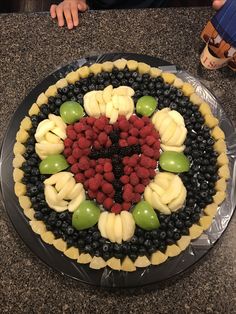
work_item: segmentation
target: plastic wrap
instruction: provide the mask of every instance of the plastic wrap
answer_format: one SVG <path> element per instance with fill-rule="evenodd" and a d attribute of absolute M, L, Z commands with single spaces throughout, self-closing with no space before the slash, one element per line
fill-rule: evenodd
<path fill-rule="evenodd" d="M 236 183 L 236 132 L 232 123 L 215 97 L 196 79 L 184 71 L 178 70 L 176 66 L 171 65 L 164 61 L 153 57 L 128 53 L 107 54 L 96 57 L 90 57 L 78 60 L 57 70 L 51 74 L 34 89 L 29 94 L 18 108 L 12 118 L 10 122 L 2 144 L 0 164 L 1 184 L 1 189 L 3 201 L 6 211 L 17 232 L 30 249 L 46 264 L 63 274 L 88 284 L 106 287 L 121 287 L 125 288 L 136 287 L 157 283 L 170 278 L 179 274 L 191 267 L 205 255 L 213 246 L 227 227 L 235 209 L 236 201 L 235 185 Z M 21 121 L 28 112 L 29 108 L 35 101 L 38 95 L 59 79 L 64 76 L 69 72 L 83 65 L 90 65 L 95 62 L 103 62 L 109 60 L 113 61 L 120 58 L 133 59 L 144 62 L 153 66 L 157 66 L 166 71 L 175 73 L 185 81 L 189 82 L 196 87 L 196 91 L 203 99 L 209 103 L 215 116 L 219 118 L 221 127 L 225 133 L 230 164 L 231 179 L 228 181 L 227 192 L 227 198 L 220 207 L 214 220 L 210 228 L 205 232 L 196 240 L 191 242 L 190 246 L 178 256 L 173 258 L 169 258 L 165 263 L 157 266 L 150 266 L 144 269 L 140 268 L 136 271 L 132 273 L 114 271 L 107 267 L 101 270 L 96 270 L 90 269 L 88 265 L 82 265 L 70 259 L 50 245 L 43 242 L 40 237 L 32 231 L 27 218 L 24 215 L 17 198 L 14 193 L 14 185 L 12 174 L 13 146 L 15 142 L 15 137 Z"/>

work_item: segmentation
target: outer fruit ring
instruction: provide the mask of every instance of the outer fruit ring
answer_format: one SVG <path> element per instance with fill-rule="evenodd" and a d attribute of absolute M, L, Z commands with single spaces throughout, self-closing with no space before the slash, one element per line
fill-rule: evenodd
<path fill-rule="evenodd" d="M 212 219 L 216 213 L 217 207 L 224 199 L 225 195 L 225 185 L 218 183 L 218 191 L 214 197 L 214 202 L 204 209 L 204 214 L 200 220 L 199 225 L 195 224 L 191 227 L 189 236 L 184 236 L 178 241 L 178 245 L 169 245 L 165 253 L 157 252 L 153 253 L 150 260 L 145 257 L 138 257 L 134 263 L 127 257 L 121 263 L 114 258 L 106 262 L 99 257 L 92 258 L 87 254 L 79 254 L 78 250 L 73 248 L 67 249 L 65 242 L 61 239 L 54 239 L 50 231 L 46 231 L 44 223 L 34 220 L 33 216 L 34 212 L 30 207 L 29 199 L 25 195 L 26 189 L 25 185 L 21 183 L 22 173 L 19 169 L 22 162 L 23 147 L 17 143 L 18 148 L 15 148 L 16 157 L 13 164 L 16 170 L 14 172 L 15 190 L 25 214 L 30 219 L 30 223 L 34 231 L 41 235 L 42 239 L 48 243 L 53 244 L 57 249 L 62 251 L 69 257 L 76 259 L 81 263 L 90 262 L 90 266 L 94 268 L 101 268 L 107 265 L 115 269 L 120 269 L 128 271 L 133 271 L 136 267 L 144 267 L 149 266 L 150 262 L 154 265 L 164 262 L 166 258 L 178 255 L 183 250 L 187 247 L 191 239 L 195 239 L 206 229 L 210 226 Z M 229 177 L 228 166 L 228 159 L 224 154 L 226 149 L 223 136 L 217 126 L 218 122 L 212 115 L 209 107 L 200 98 L 196 96 L 192 87 L 187 83 L 182 85 L 182 89 L 185 95 L 190 96 L 190 100 L 197 106 L 199 106 L 199 110 L 205 118 L 205 122 L 212 130 L 212 134 L 216 140 L 215 150 L 223 154 L 217 161 L 219 166 L 218 175 L 223 181 Z M 41 105 L 43 105 L 50 93 L 55 93 L 55 87 L 50 87 L 45 93 L 40 95 L 36 103 L 30 108 L 29 115 L 36 113 Z M 25 143 L 28 137 L 29 126 L 27 122 L 22 122 L 20 131 L 17 136 L 17 142 L 20 143 Z M 161 74 L 156 70 L 142 63 L 138 63 L 140 73 L 148 72 L 152 75 Z M 163 79 L 168 83 L 178 84 L 179 88 L 182 83 L 172 75 L 163 74 Z M 83 78 L 90 72 L 89 68 L 82 67 L 78 71 Z M 76 76 L 75 72 L 67 76 L 67 80 L 71 83 Z M 105 63 L 102 67 L 107 70 L 114 66 L 110 63 Z M 66 80 L 61 80 L 55 85 L 58 87 L 68 83 Z M 116 62 L 117 67 L 120 64 Z"/>

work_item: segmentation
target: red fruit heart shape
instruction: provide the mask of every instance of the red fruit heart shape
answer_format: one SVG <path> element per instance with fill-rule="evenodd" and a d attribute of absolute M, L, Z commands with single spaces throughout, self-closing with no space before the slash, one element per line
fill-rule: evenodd
<path fill-rule="evenodd" d="M 78 122 L 67 126 L 67 137 L 64 142 L 64 154 L 68 162 L 71 166 L 71 171 L 75 176 L 76 181 L 82 183 L 90 199 L 94 199 L 106 209 L 118 214 L 123 210 L 129 210 L 132 206 L 140 201 L 145 188 L 154 177 L 156 173 L 157 162 L 160 154 L 160 141 L 158 132 L 155 129 L 149 118 L 145 117 L 140 118 L 133 114 L 128 121 L 125 116 L 119 116 L 118 120 L 113 124 L 109 124 L 109 119 L 104 116 L 99 118 L 89 117 L 84 117 Z"/>

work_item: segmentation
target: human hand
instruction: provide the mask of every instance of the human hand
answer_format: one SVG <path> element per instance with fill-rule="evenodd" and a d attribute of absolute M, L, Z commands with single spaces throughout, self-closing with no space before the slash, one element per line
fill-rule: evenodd
<path fill-rule="evenodd" d="M 213 0 L 213 8 L 217 10 L 221 8 L 224 4 L 226 0 Z"/>
<path fill-rule="evenodd" d="M 59 5 L 55 5 L 55 4 L 51 5 L 50 12 L 51 16 L 54 20 L 56 17 L 58 21 L 58 25 L 61 27 L 64 26 L 66 19 L 66 23 L 69 30 L 70 29 L 79 25 L 79 21 L 78 12 L 83 12 L 87 10 L 88 8 L 88 4 L 87 6 L 86 0 L 63 0 Z"/>

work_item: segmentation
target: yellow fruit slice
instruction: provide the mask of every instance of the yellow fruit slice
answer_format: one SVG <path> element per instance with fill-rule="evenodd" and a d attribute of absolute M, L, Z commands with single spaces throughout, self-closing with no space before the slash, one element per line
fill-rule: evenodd
<path fill-rule="evenodd" d="M 29 116 L 35 115 L 39 115 L 38 114 L 40 110 L 37 104 L 35 102 L 31 107 L 28 112 Z"/>
<path fill-rule="evenodd" d="M 90 72 L 94 74 L 94 75 L 98 75 L 96 74 L 101 73 L 102 69 L 102 65 L 98 63 L 95 63 L 91 65 L 90 68 Z"/>
<path fill-rule="evenodd" d="M 138 256 L 134 263 L 135 266 L 138 267 L 142 268 L 144 267 L 148 267 L 151 263 L 149 259 L 144 255 L 145 256 Z"/>
<path fill-rule="evenodd" d="M 174 245 L 168 245 L 165 253 L 168 257 L 173 257 L 179 255 L 181 253 L 181 249 L 177 245 L 173 244 Z"/>
<path fill-rule="evenodd" d="M 207 114 L 203 117 L 205 117 L 205 123 L 208 127 L 212 128 L 216 126 L 217 124 L 218 126 L 219 120 L 216 118 L 211 114 Z"/>
<path fill-rule="evenodd" d="M 89 67 L 87 66 L 83 66 L 81 67 L 76 71 L 79 75 L 80 78 L 87 78 L 89 76 L 90 72 Z"/>
<path fill-rule="evenodd" d="M 30 221 L 29 223 L 32 229 L 35 233 L 40 235 L 46 232 L 47 231 L 46 228 L 45 224 L 41 221 L 33 220 L 35 221 Z"/>
<path fill-rule="evenodd" d="M 219 139 L 225 139 L 225 134 L 222 129 L 218 126 L 215 126 L 211 133 L 211 135 L 214 139 L 218 140 Z"/>
<path fill-rule="evenodd" d="M 211 117 L 212 113 L 211 109 L 209 105 L 210 104 L 208 104 L 205 102 L 204 102 L 200 105 L 199 110 L 200 112 L 203 116 L 210 115 Z"/>
<path fill-rule="evenodd" d="M 29 209 L 24 209 L 24 215 L 30 220 L 35 220 L 34 216 L 35 212 L 33 208 L 27 208 Z"/>
<path fill-rule="evenodd" d="M 206 230 L 209 229 L 210 225 L 211 227 L 213 217 L 211 216 L 202 216 L 199 221 L 200 226 L 204 229 L 202 230 Z"/>
<path fill-rule="evenodd" d="M 226 197 L 226 193 L 223 191 L 217 191 L 215 195 L 213 197 L 214 203 L 218 205 L 219 205 L 223 202 Z"/>
<path fill-rule="evenodd" d="M 229 163 L 229 160 L 226 154 L 227 153 L 221 153 L 217 158 L 217 164 L 220 166 L 222 166 Z"/>
<path fill-rule="evenodd" d="M 56 85 L 57 88 L 62 88 L 67 86 L 68 84 L 67 80 L 65 78 L 61 78 L 63 79 L 58 80 L 55 85 Z"/>
<path fill-rule="evenodd" d="M 189 228 L 189 234 L 191 238 L 191 239 L 195 239 L 199 237 L 203 232 L 203 228 L 202 227 L 195 224 L 193 225 Z"/>
<path fill-rule="evenodd" d="M 55 97 L 57 93 L 57 89 L 56 85 L 51 85 L 51 87 L 50 85 L 46 91 L 45 90 L 45 94 L 48 98 L 51 97 Z"/>
<path fill-rule="evenodd" d="M 176 78 L 176 75 L 172 73 L 164 72 L 163 71 L 161 75 L 165 82 L 169 84 L 173 84 Z"/>
<path fill-rule="evenodd" d="M 58 250 L 62 252 L 65 252 L 67 249 L 67 245 L 65 241 L 63 239 L 59 238 L 60 239 L 55 239 L 52 244 L 53 244 L 54 247 Z"/>
<path fill-rule="evenodd" d="M 71 71 L 73 72 L 68 73 L 65 78 L 66 78 L 67 82 L 70 84 L 74 84 L 79 78 L 79 73 L 75 71 Z"/>
<path fill-rule="evenodd" d="M 182 90 L 185 96 L 189 96 L 194 93 L 195 90 L 193 86 L 189 83 L 185 82 L 182 87 Z"/>
<path fill-rule="evenodd" d="M 137 70 L 138 66 L 138 62 L 134 60 L 128 60 L 127 62 L 127 66 L 130 71 L 134 71 Z"/>
<path fill-rule="evenodd" d="M 23 129 L 19 129 L 19 130 L 16 135 L 16 141 L 21 143 L 25 143 L 27 140 L 29 136 L 28 132 Z"/>
<path fill-rule="evenodd" d="M 47 104 L 48 102 L 48 97 L 43 93 L 41 93 L 38 97 L 36 101 L 36 103 L 39 107 L 43 105 L 43 104 Z"/>
<path fill-rule="evenodd" d="M 221 178 L 225 178 L 226 180 L 230 178 L 230 172 L 228 164 L 226 164 L 222 166 L 218 169 L 218 174 Z"/>
<path fill-rule="evenodd" d="M 74 247 L 71 247 L 65 251 L 64 254 L 71 259 L 77 260 L 79 256 L 79 252 L 78 248 Z"/>
<path fill-rule="evenodd" d="M 219 206 L 215 203 L 214 203 L 207 205 L 205 209 L 204 208 L 204 213 L 209 216 L 213 216 L 214 217 L 217 211 L 218 207 Z"/>
<path fill-rule="evenodd" d="M 173 85 L 174 86 L 177 88 L 182 88 L 184 82 L 183 81 L 183 80 L 177 77 L 176 77 L 174 82 Z"/>
<path fill-rule="evenodd" d="M 55 239 L 55 238 L 54 234 L 50 231 L 46 231 L 46 232 L 41 234 L 41 237 L 44 242 L 51 245 Z"/>
<path fill-rule="evenodd" d="M 101 269 L 105 267 L 106 267 L 106 262 L 101 258 L 103 257 L 98 257 L 94 256 L 91 261 L 89 265 L 90 268 L 95 269 Z"/>
<path fill-rule="evenodd" d="M 18 201 L 19 199 L 20 206 L 24 209 L 32 208 L 31 207 L 32 204 L 30 198 L 27 196 L 21 195 L 23 196 L 19 196 Z"/>
<path fill-rule="evenodd" d="M 24 172 L 22 170 L 18 168 L 14 168 L 13 173 L 13 178 L 14 182 L 21 182 L 22 178 L 24 177 Z"/>
<path fill-rule="evenodd" d="M 149 72 L 151 67 L 147 64 L 142 62 L 139 62 L 138 65 L 138 70 L 140 74 L 150 73 Z"/>
<path fill-rule="evenodd" d="M 216 152 L 220 153 L 219 154 L 227 152 L 225 151 L 227 150 L 225 141 L 222 139 L 220 139 L 216 141 L 213 146 Z"/>
<path fill-rule="evenodd" d="M 149 73 L 151 77 L 155 78 L 161 75 L 162 71 L 161 69 L 155 67 L 151 67 Z"/>
<path fill-rule="evenodd" d="M 191 237 L 189 236 L 182 236 L 177 242 L 177 244 L 182 252 L 183 251 L 189 246 L 189 245 L 191 241 Z"/>
<path fill-rule="evenodd" d="M 78 258 L 77 261 L 78 262 L 82 264 L 86 264 L 91 262 L 92 258 L 90 254 L 82 253 L 81 253 Z"/>
<path fill-rule="evenodd" d="M 14 186 L 14 190 L 17 197 L 19 197 L 23 195 L 25 195 L 26 191 L 26 185 L 23 184 L 19 182 L 16 182 Z"/>
<path fill-rule="evenodd" d="M 26 161 L 25 159 L 21 154 L 17 154 L 13 160 L 13 167 L 16 168 L 20 168 L 25 161 Z"/>
<path fill-rule="evenodd" d="M 102 63 L 102 70 L 106 72 L 111 72 L 113 68 L 114 64 L 113 66 L 113 62 L 109 61 L 105 61 L 107 62 Z"/>
<path fill-rule="evenodd" d="M 216 182 L 215 187 L 216 191 L 224 191 L 222 192 L 226 191 L 226 188 L 227 186 L 225 178 L 222 178 L 220 179 Z"/>
<path fill-rule="evenodd" d="M 122 70 L 126 67 L 127 61 L 126 59 L 122 58 L 123 59 L 119 59 L 113 62 L 114 65 L 117 69 Z"/>
<path fill-rule="evenodd" d="M 108 260 L 107 261 L 107 265 L 112 269 L 120 271 L 121 269 L 121 263 L 120 259 L 118 259 L 114 257 L 113 257 Z"/>
<path fill-rule="evenodd" d="M 199 106 L 199 104 L 200 106 L 203 102 L 202 98 L 195 93 L 193 93 L 190 97 L 190 101 L 194 104 Z"/>
<path fill-rule="evenodd" d="M 130 272 L 136 271 L 136 268 L 134 264 L 131 259 L 127 256 L 126 256 L 122 263 L 121 268 L 121 270 L 125 271 Z"/>
<path fill-rule="evenodd" d="M 29 117 L 25 117 L 21 122 L 20 127 L 21 128 L 27 131 L 32 127 L 32 123 Z"/>
<path fill-rule="evenodd" d="M 160 251 L 158 251 L 156 252 L 151 255 L 151 259 L 150 260 L 152 265 L 158 265 L 166 261 L 168 257 L 163 253 Z"/>

